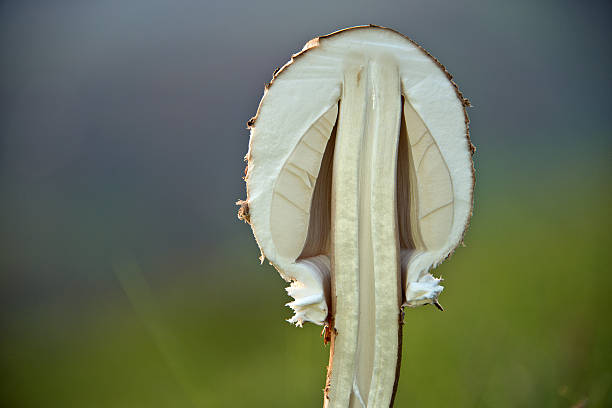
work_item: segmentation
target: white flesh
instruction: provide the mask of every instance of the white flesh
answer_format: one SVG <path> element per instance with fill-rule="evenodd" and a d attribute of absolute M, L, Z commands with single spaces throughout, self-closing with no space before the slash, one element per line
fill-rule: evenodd
<path fill-rule="evenodd" d="M 296 300 L 288 304 L 296 313 L 289 321 L 300 325 L 305 321 L 332 324 L 332 348 L 325 403 L 326 407 L 388 407 L 392 400 L 397 372 L 401 307 L 434 303 L 443 288 L 428 271 L 442 261 L 457 247 L 467 226 L 472 206 L 473 173 L 463 100 L 443 68 L 413 42 L 390 30 L 377 27 L 360 27 L 313 40 L 278 73 L 262 99 L 252 131 L 248 160 L 247 184 L 250 221 L 262 252 L 291 284 L 287 291 Z"/>

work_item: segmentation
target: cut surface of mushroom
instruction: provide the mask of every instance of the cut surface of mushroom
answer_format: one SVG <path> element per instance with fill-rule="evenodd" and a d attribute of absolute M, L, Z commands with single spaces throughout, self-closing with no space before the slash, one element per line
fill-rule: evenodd
<path fill-rule="evenodd" d="M 296 312 L 289 321 L 300 326 L 307 321 L 328 326 L 332 343 L 324 403 L 327 407 L 388 407 L 392 403 L 398 377 L 402 307 L 436 303 L 443 286 L 428 271 L 448 257 L 461 241 L 471 214 L 474 177 L 465 108 L 467 104 L 444 68 L 418 45 L 393 30 L 363 25 L 312 40 L 277 73 L 265 92 L 256 115 L 250 123 L 251 133 L 246 180 L 249 221 L 262 253 L 290 284 L 286 292 L 295 299 L 287 304 Z"/>

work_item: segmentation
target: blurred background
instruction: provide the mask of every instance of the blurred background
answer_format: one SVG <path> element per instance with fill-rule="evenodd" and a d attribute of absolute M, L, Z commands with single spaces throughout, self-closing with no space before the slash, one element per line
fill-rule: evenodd
<path fill-rule="evenodd" d="M 612 407 L 611 247 L 612 59 L 612 9 L 607 1 L 306 1 L 297 3 L 277 1 L 21 0 L 0 2 L 0 369 L 0 407 L 320 407 L 329 350 L 312 324 L 300 330 L 283 321 L 291 316 L 282 280 L 271 266 L 258 264 L 259 253 L 248 226 L 237 220 L 234 202 L 245 197 L 242 178 L 249 135 L 245 123 L 255 112 L 267 81 L 308 39 L 349 26 L 371 23 L 391 27 L 413 38 L 444 63 L 474 107 L 469 109 L 477 175 L 474 216 L 463 247 L 434 273 L 445 277 L 444 314 L 426 306 L 406 313 L 402 370 L 396 407 Z"/>

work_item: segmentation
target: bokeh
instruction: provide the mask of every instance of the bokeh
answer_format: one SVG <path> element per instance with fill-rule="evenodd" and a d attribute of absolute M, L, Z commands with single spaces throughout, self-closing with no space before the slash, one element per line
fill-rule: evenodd
<path fill-rule="evenodd" d="M 474 216 L 463 247 L 433 273 L 445 278 L 444 314 L 429 306 L 407 311 L 401 376 L 396 407 L 612 407 L 611 184 L 612 7 L 606 1 L 424 1 L 301 1 L 18 0 L 0 2 L 0 368 L 0 406 L 15 408 L 44 407 L 320 407 L 328 354 L 317 326 L 291 327 L 283 281 L 271 266 L 258 264 L 259 253 L 248 227 L 237 219 L 234 201 L 246 197 L 242 178 L 249 135 L 245 123 L 255 112 L 266 81 L 310 38 L 350 26 L 369 23 L 392 27 L 419 42 L 446 66 L 474 107 L 469 110 L 477 176 Z"/>

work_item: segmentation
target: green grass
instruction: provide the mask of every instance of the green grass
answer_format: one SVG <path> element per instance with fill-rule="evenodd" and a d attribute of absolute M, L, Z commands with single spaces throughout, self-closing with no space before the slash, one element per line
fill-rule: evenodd
<path fill-rule="evenodd" d="M 0 342 L 3 371 L 2 405 L 15 408 L 28 407 L 307 407 L 320 406 L 328 351 L 319 337 L 321 327 L 294 328 L 282 320 L 290 316 L 282 281 L 270 265 L 259 266 L 254 247 L 227 249 L 225 256 L 210 256 L 177 266 L 164 266 L 166 273 L 150 277 L 131 262 L 115 264 L 116 291 L 92 300 L 60 301 L 8 315 Z M 592 407 L 612 406 L 612 328 L 610 323 L 612 275 L 610 269 L 610 190 L 605 182 L 585 184 L 560 179 L 551 185 L 505 194 L 503 186 L 490 189 L 477 200 L 476 211 L 464 247 L 434 272 L 443 276 L 446 289 L 440 299 L 446 310 L 443 314 L 430 307 L 407 310 L 401 376 L 396 407 L 569 407 L 586 397 Z"/>

